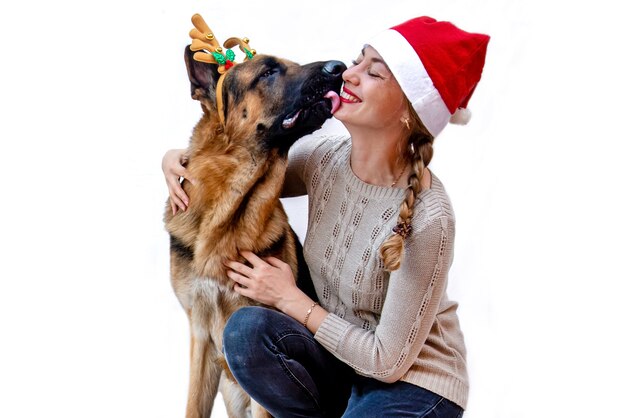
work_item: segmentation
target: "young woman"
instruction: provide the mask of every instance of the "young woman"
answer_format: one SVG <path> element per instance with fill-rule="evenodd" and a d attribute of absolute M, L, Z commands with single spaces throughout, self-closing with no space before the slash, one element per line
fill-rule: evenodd
<path fill-rule="evenodd" d="M 467 402 L 468 385 L 463 338 L 456 313 L 457 304 L 446 297 L 447 274 L 452 262 L 455 220 L 451 204 L 440 180 L 427 168 L 433 155 L 432 142 L 449 121 L 463 112 L 481 76 L 489 36 L 462 31 L 450 23 L 422 17 L 401 24 L 374 37 L 343 76 L 344 84 L 340 97 L 341 105 L 333 115 L 345 125 L 350 135 L 345 138 L 323 137 L 303 140 L 291 149 L 284 196 L 309 194 L 309 219 L 304 251 L 320 303 L 316 303 L 298 289 L 288 266 L 277 258 L 262 259 L 251 253 L 241 253 L 250 265 L 232 261 L 228 265 L 237 292 L 276 309 L 252 307 L 239 310 L 230 318 L 224 333 L 224 351 L 229 367 L 242 387 L 275 417 L 461 417 Z M 172 150 L 164 156 L 163 165 L 173 202 L 172 210 L 185 209 L 187 201 L 177 179 L 184 175 L 183 150 Z"/>

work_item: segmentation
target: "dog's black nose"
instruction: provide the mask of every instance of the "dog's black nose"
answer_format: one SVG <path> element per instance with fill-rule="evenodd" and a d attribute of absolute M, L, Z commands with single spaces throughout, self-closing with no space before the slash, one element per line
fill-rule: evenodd
<path fill-rule="evenodd" d="M 323 70 L 326 73 L 333 76 L 337 76 L 343 73 L 347 68 L 343 62 L 334 60 L 333 61 L 329 61 L 324 65 Z"/>

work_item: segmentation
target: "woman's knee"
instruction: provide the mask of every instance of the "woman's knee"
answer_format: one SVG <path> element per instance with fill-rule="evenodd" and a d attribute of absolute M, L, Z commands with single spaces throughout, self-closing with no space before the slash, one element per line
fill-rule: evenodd
<path fill-rule="evenodd" d="M 231 354 L 235 354 L 239 356 L 246 356 L 247 351 L 253 352 L 259 349 L 268 339 L 268 334 L 271 332 L 270 327 L 272 314 L 276 313 L 268 308 L 256 307 L 244 307 L 234 312 L 228 320 L 224 329 L 223 336 L 223 350 L 226 355 Z"/>
<path fill-rule="evenodd" d="M 253 375 L 258 375 L 261 371 L 272 365 L 276 355 L 273 339 L 277 331 L 276 322 L 280 313 L 273 310 L 261 307 L 244 307 L 232 314 L 225 327 L 223 337 L 223 354 L 230 370 L 240 384 L 247 390 L 246 384 L 259 379 Z"/>

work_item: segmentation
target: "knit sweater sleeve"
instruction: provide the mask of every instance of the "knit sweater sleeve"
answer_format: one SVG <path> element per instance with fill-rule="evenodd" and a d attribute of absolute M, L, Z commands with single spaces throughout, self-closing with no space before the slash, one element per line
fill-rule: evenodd
<path fill-rule="evenodd" d="M 440 301 L 445 291 L 448 271 L 453 257 L 454 219 L 446 216 L 441 216 L 430 220 L 421 228 L 413 231 L 407 240 L 404 259 L 399 269 L 389 275 L 389 283 L 378 326 L 373 330 L 366 330 L 347 321 L 332 313 L 324 320 L 315 335 L 316 340 L 341 360 L 351 366 L 357 373 L 386 382 L 394 382 L 400 379 L 415 362 L 430 331 L 439 308 Z"/>
<path fill-rule="evenodd" d="M 308 136 L 297 141 L 291 148 L 288 155 L 288 167 L 281 197 L 294 197 L 308 194 L 306 186 L 307 182 L 305 176 L 305 167 L 312 153 L 325 141 L 330 138 L 326 135 Z"/>

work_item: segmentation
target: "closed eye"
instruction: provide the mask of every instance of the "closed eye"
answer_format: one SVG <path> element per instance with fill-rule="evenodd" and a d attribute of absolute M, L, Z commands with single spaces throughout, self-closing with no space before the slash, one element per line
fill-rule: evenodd
<path fill-rule="evenodd" d="M 259 78 L 262 79 L 270 77 L 270 76 L 279 72 L 279 67 L 269 68 L 268 70 L 261 74 Z"/>
<path fill-rule="evenodd" d="M 367 68 L 367 74 L 372 77 L 375 78 L 384 78 L 379 74 L 371 71 L 371 66 Z M 353 67 L 354 66 L 356 66 L 360 64 L 361 62 L 362 61 L 352 60 Z"/>
<path fill-rule="evenodd" d="M 250 88 L 254 89 L 261 82 L 272 84 L 275 78 L 274 76 L 282 71 L 281 66 L 272 62 L 265 64 L 265 71 L 257 75 L 252 81 Z"/>

